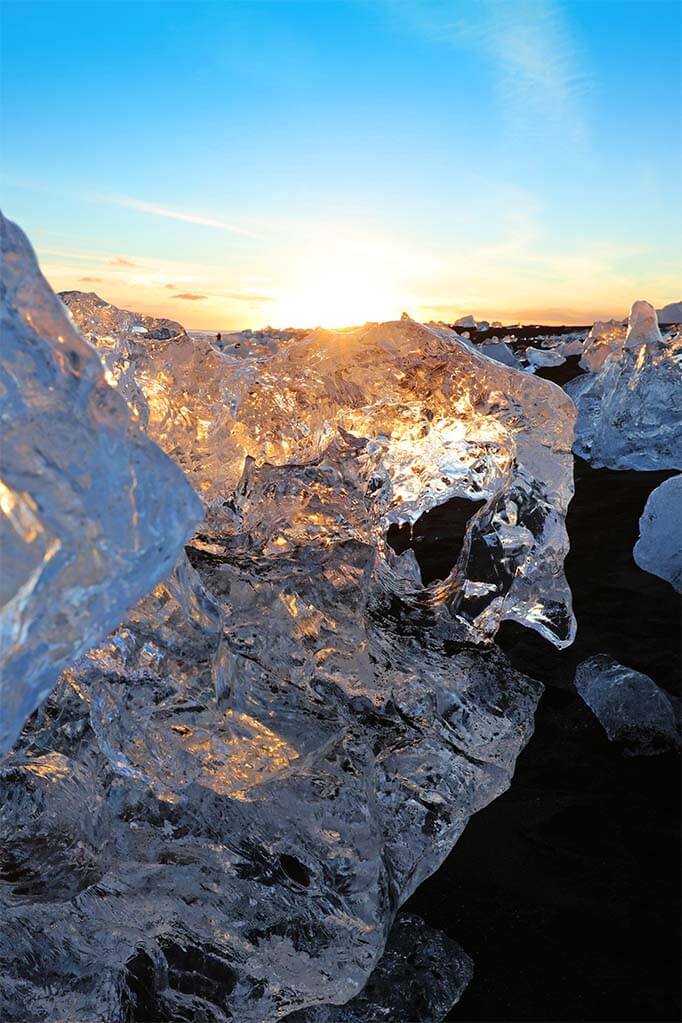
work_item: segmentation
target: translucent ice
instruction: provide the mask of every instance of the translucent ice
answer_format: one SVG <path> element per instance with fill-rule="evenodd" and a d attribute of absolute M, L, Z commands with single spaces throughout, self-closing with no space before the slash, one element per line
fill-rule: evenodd
<path fill-rule="evenodd" d="M 420 324 L 408 319 L 339 332 L 319 330 L 280 346 L 269 356 L 231 358 L 185 336 L 172 342 L 136 342 L 136 380 L 150 403 L 149 432 L 185 469 L 210 506 L 207 530 L 222 531 L 226 505 L 240 480 L 245 458 L 278 465 L 320 458 L 336 439 L 349 436 L 360 440 L 369 467 L 368 531 L 384 565 L 407 600 L 447 603 L 455 617 L 481 637 L 491 637 L 505 618 L 521 621 L 561 646 L 572 640 L 574 625 L 562 565 L 568 545 L 563 518 L 572 493 L 572 403 L 551 383 L 527 377 L 479 355 L 447 328 Z M 472 520 L 462 550 L 446 583 L 425 594 L 405 560 L 394 562 L 386 549 L 385 532 L 392 522 L 414 522 L 425 511 L 456 496 L 488 502 Z M 81 306 L 70 303 L 76 322 L 82 322 Z"/>
<path fill-rule="evenodd" d="M 476 346 L 476 350 L 487 357 L 502 364 L 519 370 L 522 369 L 522 364 L 515 354 L 510 346 L 504 341 L 488 342 Z"/>
<path fill-rule="evenodd" d="M 200 517 L 200 504 L 180 471 L 141 430 L 121 396 L 107 384 L 98 355 L 76 331 L 39 270 L 28 241 L 16 225 L 2 218 L 0 413 L 3 434 L 0 449 L 0 541 L 2 548 L 0 691 L 0 755 L 9 749 L 26 719 L 46 696 L 61 670 L 118 623 L 127 609 L 170 570 L 183 543 Z"/>
<path fill-rule="evenodd" d="M 682 324 L 682 301 L 669 304 L 657 311 L 657 318 L 660 325 Z"/>
<path fill-rule="evenodd" d="M 344 1006 L 321 1006 L 293 1014 L 286 1019 L 286 1023 L 420 1023 L 441 1023 L 459 999 L 473 976 L 472 962 L 461 947 L 441 932 L 433 930 L 412 914 L 401 913 L 392 927 L 384 953 L 363 991 Z"/>
<path fill-rule="evenodd" d="M 528 347 L 525 351 L 525 358 L 531 366 L 538 367 L 551 367 L 561 365 L 565 360 L 565 355 L 551 349 L 540 349 L 533 347 Z"/>
<path fill-rule="evenodd" d="M 32 720 L 0 781 L 0 840 L 7 882 L 0 886 L 0 1015 L 10 1023 L 25 1023 L 29 1006 L 36 1019 L 123 1023 L 132 1018 L 270 1021 L 309 1005 L 345 1002 L 363 986 L 383 949 L 395 909 L 445 858 L 471 815 L 508 787 L 516 757 L 529 736 L 540 686 L 515 672 L 498 649 L 471 650 L 459 643 L 454 621 L 442 608 L 410 609 L 375 571 L 377 553 L 361 532 L 364 485 L 362 448 L 356 444 L 343 461 L 343 475 L 328 458 L 305 466 L 248 468 L 235 503 L 235 530 L 220 543 L 189 549 L 195 569 L 183 558 L 172 576 L 147 596 L 111 638 L 68 670 L 44 709 Z M 345 517 L 336 495 L 348 493 Z"/>
<path fill-rule="evenodd" d="M 639 538 L 634 548 L 634 559 L 641 568 L 668 581 L 678 592 L 682 592 L 682 476 L 677 476 L 665 481 L 650 494 L 639 522 Z"/>
<path fill-rule="evenodd" d="M 9 1021 L 69 1019 L 69 1023 L 193 1018 L 213 1023 L 274 1021 L 295 1010 L 345 1001 L 359 992 L 381 956 L 396 910 L 448 854 L 471 815 L 508 787 L 518 753 L 530 736 L 540 685 L 517 673 L 497 647 L 485 642 L 505 615 L 540 627 L 562 645 L 573 627 L 561 566 L 566 542 L 562 516 L 571 493 L 571 406 L 559 390 L 473 354 L 451 333 L 404 321 L 293 340 L 256 365 L 242 358 L 247 375 L 223 373 L 219 385 L 232 396 L 219 469 L 196 460 L 195 477 L 221 495 L 169 577 L 143 598 L 114 633 L 65 671 L 50 700 L 32 717 L 0 778 L 0 838 L 4 881 L 0 888 L 0 1016 Z M 450 578 L 425 588 L 412 552 L 397 557 L 386 541 L 387 528 L 453 496 L 481 499 Z M 205 392 L 185 378 L 188 440 L 174 422 L 178 460 L 196 448 L 196 420 L 205 416 Z M 168 400 L 181 382 L 168 347 Z M 150 405 L 150 431 L 159 419 Z"/>
<path fill-rule="evenodd" d="M 233 422 L 231 404 L 240 385 L 245 386 L 260 364 L 257 358 L 247 360 L 220 352 L 204 337 L 191 338 L 178 323 L 144 316 L 110 305 L 92 293 L 66 292 L 61 294 L 77 326 L 102 353 L 112 382 L 116 382 L 144 423 L 148 432 L 183 469 L 203 498 L 209 501 L 222 494 L 222 461 L 225 448 L 231 446 L 230 435 Z"/>
<path fill-rule="evenodd" d="M 679 732 L 674 708 L 670 698 L 646 675 L 624 666 L 606 655 L 598 655 L 581 663 L 576 670 L 575 685 L 581 697 L 597 717 L 611 740 L 623 743 L 627 752 L 633 755 L 654 755 L 679 746 Z"/>
<path fill-rule="evenodd" d="M 596 467 L 645 470 L 649 469 L 682 468 L 682 336 L 675 334 L 662 338 L 656 320 L 655 311 L 648 303 L 636 302 L 633 306 L 628 331 L 618 355 L 613 349 L 599 370 L 574 379 L 566 385 L 566 390 L 575 401 L 578 411 L 575 436 L 574 451 Z"/>
<path fill-rule="evenodd" d="M 580 360 L 580 367 L 594 373 L 598 372 L 602 367 L 607 359 L 613 356 L 618 357 L 622 351 L 625 339 L 626 329 L 620 320 L 596 321 L 587 336 Z"/>

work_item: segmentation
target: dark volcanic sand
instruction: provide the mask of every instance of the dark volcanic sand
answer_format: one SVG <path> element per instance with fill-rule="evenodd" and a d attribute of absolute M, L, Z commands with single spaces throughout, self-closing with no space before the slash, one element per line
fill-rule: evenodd
<path fill-rule="evenodd" d="M 517 667 L 548 685 L 536 715 L 535 734 L 519 759 L 511 790 L 473 818 L 447 861 L 415 894 L 405 907 L 458 941 L 475 961 L 475 978 L 448 1019 L 502 1021 L 677 1021 L 680 1017 L 680 775 L 677 757 L 630 758 L 607 739 L 599 724 L 571 687 L 576 663 L 601 651 L 649 675 L 660 685 L 679 696 L 680 670 L 680 603 L 671 586 L 638 568 L 631 557 L 641 512 L 649 492 L 672 473 L 599 472 L 576 459 L 576 495 L 567 514 L 572 549 L 565 564 L 579 624 L 575 645 L 560 653 L 530 631 L 506 622 L 497 639 Z M 446 538 L 457 541 L 464 523 L 447 526 L 432 513 L 428 531 L 414 546 L 432 574 L 439 555 L 445 570 L 452 558 Z"/>

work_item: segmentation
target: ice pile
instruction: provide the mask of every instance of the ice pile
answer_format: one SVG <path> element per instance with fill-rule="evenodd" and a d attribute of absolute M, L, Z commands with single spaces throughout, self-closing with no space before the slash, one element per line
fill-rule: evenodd
<path fill-rule="evenodd" d="M 610 740 L 622 743 L 630 755 L 653 755 L 677 748 L 680 743 L 676 712 L 670 697 L 646 675 L 624 666 L 606 655 L 597 655 L 581 663 L 576 671 L 575 683 L 577 691 L 599 720 Z"/>
<path fill-rule="evenodd" d="M 452 331 L 406 320 L 343 332 L 317 331 L 254 357 L 234 357 L 182 332 L 154 338 L 155 328 L 88 301 L 89 332 L 100 345 L 96 319 L 105 315 L 109 371 L 148 404 L 147 430 L 191 475 L 204 497 L 207 517 L 171 574 L 140 601 L 116 631 L 63 672 L 55 691 L 28 723 L 0 776 L 0 1016 L 11 1023 L 194 1019 L 206 1023 L 275 1021 L 294 1011 L 348 1000 L 357 993 L 379 961 L 398 907 L 447 856 L 470 816 L 505 789 L 529 734 L 541 686 L 515 671 L 490 639 L 505 618 L 536 628 L 559 647 L 570 642 L 575 628 L 562 564 L 567 545 L 563 516 L 572 492 L 572 404 L 557 387 L 490 361 L 466 347 Z M 454 497 L 479 502 L 447 579 L 425 588 L 412 551 L 397 557 L 386 541 L 390 524 L 416 521 L 425 511 Z M 161 499 L 138 479 L 139 525 L 169 515 L 184 484 L 175 471 L 173 492 Z M 41 278 L 34 305 L 54 301 Z M 23 280 L 29 264 L 19 254 L 14 269 Z M 83 546 L 86 559 L 98 550 L 98 536 Z M 137 499 L 125 480 L 128 516 Z M 71 299 L 72 314 L 78 322 L 84 303 Z M 112 588 L 115 576 L 105 563 L 101 575 Z M 51 319 L 37 338 L 48 345 Z"/>
<path fill-rule="evenodd" d="M 638 301 L 633 304 L 624 344 L 618 354 L 612 346 L 600 369 L 570 381 L 565 387 L 578 408 L 574 452 L 598 468 L 650 470 L 682 467 L 682 336 L 674 333 L 662 339 L 653 307 L 648 302 Z"/>
<path fill-rule="evenodd" d="M 167 574 L 201 514 L 200 504 L 178 469 L 140 429 L 120 395 L 106 383 L 98 355 L 74 329 L 40 272 L 24 233 L 0 215 L 2 253 L 0 323 L 2 346 L 0 361 L 0 419 L 3 428 L 0 449 L 0 543 L 2 547 L 0 690 L 0 755 L 9 749 L 27 718 L 52 688 L 60 670 L 114 627 L 141 595 Z"/>
<path fill-rule="evenodd" d="M 634 559 L 640 568 L 668 581 L 678 592 L 682 592 L 682 476 L 676 476 L 665 481 L 650 494 L 639 522 L 640 535 L 633 552 Z"/>

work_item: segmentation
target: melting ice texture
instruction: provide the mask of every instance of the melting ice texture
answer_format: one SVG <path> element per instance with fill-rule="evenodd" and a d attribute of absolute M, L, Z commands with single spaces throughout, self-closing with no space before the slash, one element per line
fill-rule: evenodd
<path fill-rule="evenodd" d="M 137 425 L 120 395 L 106 383 L 97 353 L 80 337 L 41 274 L 23 232 L 0 216 L 2 254 L 0 322 L 2 341 L 0 364 L 0 418 L 3 434 L 0 449 L 0 542 L 2 546 L 0 690 L 0 756 L 12 745 L 25 721 L 50 690 L 60 670 L 106 634 L 150 587 L 167 574 L 201 514 L 201 505 L 177 467 Z"/>
<path fill-rule="evenodd" d="M 537 629 L 561 647 L 571 641 L 574 625 L 562 566 L 567 543 L 563 517 L 572 492 L 572 405 L 558 388 L 478 356 L 447 330 L 403 321 L 342 332 L 319 331 L 258 346 L 252 357 L 236 356 L 166 326 L 171 336 L 155 336 L 157 325 L 86 297 L 66 296 L 74 318 L 105 348 L 108 377 L 119 382 L 136 419 L 185 470 L 205 500 L 206 519 L 169 576 L 138 602 L 119 629 L 64 671 L 53 694 L 32 717 L 0 775 L 0 907 L 0 1015 L 12 1023 L 66 1019 L 72 1023 L 191 1020 L 263 1023 L 312 1006 L 343 1003 L 358 992 L 379 960 L 397 908 L 448 854 L 470 816 L 509 786 L 517 755 L 529 738 L 541 685 L 516 672 L 491 639 L 502 620 L 511 618 Z M 447 579 L 424 588 L 412 553 L 397 558 L 385 541 L 391 522 L 414 522 L 426 509 L 453 497 L 482 500 Z M 149 484 L 143 509 L 158 519 L 174 496 Z M 128 477 L 115 484 L 129 503 L 136 493 Z M 49 294 L 41 277 L 33 300 L 39 308 Z M 46 345 L 53 330 L 48 319 L 39 336 Z"/>
<path fill-rule="evenodd" d="M 595 339 L 601 344 L 598 357 L 587 349 L 588 365 L 594 371 L 570 381 L 565 387 L 578 408 L 574 452 L 597 468 L 652 470 L 682 467 L 682 334 L 676 331 L 662 338 L 653 308 L 648 302 L 638 301 L 633 304 L 626 335 L 616 326 L 596 325 Z"/>

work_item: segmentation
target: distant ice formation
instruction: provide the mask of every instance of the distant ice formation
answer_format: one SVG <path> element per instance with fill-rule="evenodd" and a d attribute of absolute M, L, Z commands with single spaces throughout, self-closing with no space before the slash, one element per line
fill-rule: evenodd
<path fill-rule="evenodd" d="M 515 369 L 522 370 L 522 364 L 515 354 L 510 346 L 505 341 L 493 342 L 486 342 L 476 346 L 476 351 L 497 362 Z"/>
<path fill-rule="evenodd" d="M 633 556 L 639 567 L 669 582 L 678 592 L 682 592 L 682 476 L 675 476 L 665 481 L 650 494 L 639 522 L 639 538 L 634 548 Z"/>
<path fill-rule="evenodd" d="M 129 608 L 171 570 L 180 549 L 202 514 L 200 504 L 179 469 L 144 433 L 120 394 L 107 383 L 97 353 L 77 333 L 38 268 L 32 249 L 22 232 L 0 214 L 2 265 L 0 384 L 0 419 L 3 423 L 0 450 L 0 542 L 2 546 L 2 590 L 0 676 L 0 756 L 10 748 L 26 720 L 50 691 L 61 669 L 115 627 Z"/>
<path fill-rule="evenodd" d="M 624 666 L 606 655 L 597 655 L 581 663 L 576 670 L 575 684 L 577 691 L 599 720 L 611 741 L 621 742 L 630 755 L 654 755 L 676 748 L 679 744 L 679 727 L 671 698 L 646 675 Z"/>
<path fill-rule="evenodd" d="M 556 350 L 548 349 L 541 349 L 533 347 L 527 347 L 524 354 L 529 364 L 535 368 L 544 367 L 551 367 L 560 365 L 565 362 L 565 355 Z"/>
<path fill-rule="evenodd" d="M 657 311 L 657 317 L 659 325 L 667 325 L 682 324 L 682 301 L 669 304 Z"/>
<path fill-rule="evenodd" d="M 462 317 L 455 321 L 454 327 L 457 327 L 469 329 L 475 329 L 477 325 L 476 321 L 473 315 L 469 314 Z"/>
<path fill-rule="evenodd" d="M 682 467 L 682 336 L 678 333 L 662 338 L 653 306 L 639 300 L 633 306 L 626 335 L 621 342 L 615 331 L 608 331 L 608 351 L 599 369 L 572 380 L 566 386 L 566 391 L 574 399 L 578 412 L 574 448 L 574 452 L 598 468 L 651 470 Z"/>

